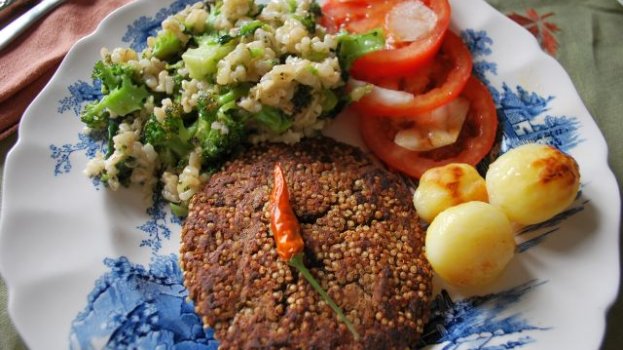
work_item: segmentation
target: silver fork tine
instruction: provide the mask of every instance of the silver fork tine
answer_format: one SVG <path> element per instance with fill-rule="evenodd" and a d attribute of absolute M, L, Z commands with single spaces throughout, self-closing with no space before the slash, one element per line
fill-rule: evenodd
<path fill-rule="evenodd" d="M 66 0 L 44 0 L 35 6 L 9 24 L 0 31 L 0 51 L 1 51 L 27 28 L 41 17 L 59 5 Z"/>

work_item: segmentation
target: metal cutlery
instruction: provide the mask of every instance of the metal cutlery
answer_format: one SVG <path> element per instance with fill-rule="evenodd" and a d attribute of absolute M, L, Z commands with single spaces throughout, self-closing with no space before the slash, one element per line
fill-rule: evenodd
<path fill-rule="evenodd" d="M 32 8 L 9 24 L 0 31 L 0 51 L 2 50 L 25 30 L 44 15 L 67 0 L 43 0 Z M 7 0 L 2 2 L 3 7 L 11 5 L 15 0 Z"/>

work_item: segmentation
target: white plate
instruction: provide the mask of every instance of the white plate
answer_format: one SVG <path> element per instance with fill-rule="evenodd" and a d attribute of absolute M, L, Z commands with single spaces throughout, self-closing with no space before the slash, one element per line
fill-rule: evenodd
<path fill-rule="evenodd" d="M 111 193 L 81 174 L 87 160 L 102 145 L 83 136 L 77 112 L 85 102 L 96 97 L 98 89 L 89 77 L 101 47 L 136 46 L 170 13 L 193 1 L 138 0 L 115 12 L 100 25 L 94 34 L 76 44 L 49 84 L 28 109 L 19 128 L 20 139 L 6 161 L 0 242 L 0 267 L 9 289 L 9 312 L 28 346 L 34 349 L 90 348 L 133 346 L 148 348 L 173 345 L 190 349 L 217 348 L 210 331 L 204 331 L 186 300 L 176 256 L 179 226 L 162 203 L 151 206 L 130 189 Z M 530 141 L 550 142 L 571 153 L 579 162 L 582 175 L 582 194 L 569 210 L 555 220 L 518 235 L 520 250 L 501 279 L 486 289 L 463 293 L 436 283 L 441 292 L 435 301 L 433 325 L 424 340 L 434 348 L 455 349 L 523 348 L 528 349 L 597 349 L 603 336 L 606 310 L 615 298 L 619 277 L 618 242 L 620 201 L 614 177 L 606 164 L 606 143 L 566 74 L 556 61 L 542 52 L 532 36 L 481 0 L 453 0 L 452 28 L 462 33 L 473 52 L 476 72 L 489 83 L 504 122 L 504 132 L 507 145 Z M 354 144 L 361 144 L 349 117 L 344 115 L 327 133 Z"/>

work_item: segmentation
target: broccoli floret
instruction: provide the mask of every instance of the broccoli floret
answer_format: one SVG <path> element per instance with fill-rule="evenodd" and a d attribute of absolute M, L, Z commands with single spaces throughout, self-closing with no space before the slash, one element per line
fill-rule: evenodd
<path fill-rule="evenodd" d="M 170 168 L 181 168 L 187 163 L 190 153 L 198 147 L 201 149 L 204 170 L 219 164 L 223 157 L 233 151 L 245 138 L 247 116 L 238 109 L 236 102 L 240 97 L 248 94 L 249 86 L 243 85 L 223 91 L 212 91 L 202 94 L 197 103 L 197 113 L 184 114 L 181 104 L 175 103 L 166 110 L 167 115 L 164 120 L 158 121 L 153 114 L 145 125 L 143 132 L 143 142 L 151 144 L 159 154 L 163 166 Z"/>
<path fill-rule="evenodd" d="M 214 118 L 215 114 L 220 106 L 218 93 L 210 91 L 210 93 L 201 95 L 197 103 L 197 107 L 199 119 L 210 119 Z"/>
<path fill-rule="evenodd" d="M 154 116 L 147 121 L 144 130 L 144 138 L 146 142 L 151 144 L 157 148 L 166 148 L 172 150 L 177 157 L 180 158 L 184 157 L 193 148 L 190 142 L 190 134 L 187 129 L 183 124 L 183 120 L 176 117 L 167 117 L 163 123 L 156 120 Z"/>
<path fill-rule="evenodd" d="M 132 81 L 136 81 L 140 78 L 135 70 L 128 65 L 112 63 L 113 64 L 108 64 L 101 60 L 94 65 L 92 73 L 92 78 L 95 80 L 100 80 L 102 83 L 102 93 L 107 94 L 111 91 L 121 86 L 123 82 L 123 77 L 129 77 Z"/>
<path fill-rule="evenodd" d="M 282 111 L 276 108 L 264 105 L 263 104 L 261 111 L 253 115 L 253 119 L 263 126 L 275 133 L 280 134 L 284 132 L 292 126 L 292 120 L 285 115 Z"/>
<path fill-rule="evenodd" d="M 184 46 L 181 40 L 173 33 L 169 31 L 163 31 L 157 35 L 152 53 L 156 57 L 162 60 L 168 59 L 173 56 L 181 50 Z"/>
<path fill-rule="evenodd" d="M 181 160 L 187 159 L 188 155 L 194 148 L 192 141 L 193 131 L 184 125 L 184 121 L 182 118 L 181 106 L 176 105 L 168 109 L 166 118 L 160 123 L 153 114 L 145 124 L 143 132 L 143 141 L 150 144 L 156 149 L 160 156 L 161 161 L 165 167 L 177 168 Z"/>
<path fill-rule="evenodd" d="M 119 182 L 122 186 L 127 187 L 130 185 L 130 179 L 133 171 L 132 167 L 128 166 L 128 163 L 132 162 L 136 159 L 132 157 L 129 157 L 124 160 L 119 162 L 115 165 L 118 171 L 117 176 L 117 178 Z"/>
<path fill-rule="evenodd" d="M 86 104 L 81 113 L 81 121 L 85 123 L 89 128 L 98 130 L 106 128 L 109 118 L 109 113 L 105 109 L 105 105 L 100 103 L 99 100 Z"/>
<path fill-rule="evenodd" d="M 208 37 L 198 38 L 199 47 L 195 48 L 189 49 L 181 56 L 183 60 L 191 78 L 200 80 L 204 79 L 217 72 L 217 63 L 234 49 L 236 45 L 236 39 L 228 35 L 224 35 L 219 37 Z"/>
<path fill-rule="evenodd" d="M 123 160 L 122 160 L 115 164 L 115 166 L 117 169 L 117 173 L 115 176 L 118 182 L 123 186 L 127 187 L 130 185 L 130 181 L 133 169 L 127 164 L 132 162 L 136 159 L 132 157 L 129 157 Z M 99 176 L 99 180 L 106 186 L 109 186 L 110 176 L 106 171 Z"/>
<path fill-rule="evenodd" d="M 258 20 L 254 20 L 245 24 L 240 28 L 239 35 L 242 36 L 253 35 L 256 30 L 265 25 L 262 21 Z"/>
<path fill-rule="evenodd" d="M 236 113 L 235 90 L 229 92 L 216 98 L 207 98 L 199 102 L 199 116 L 196 125 L 194 138 L 196 139 L 202 150 L 202 156 L 207 166 L 220 161 L 223 157 L 232 152 L 236 147 L 242 143 L 245 138 L 246 132 L 246 118 Z M 230 100 L 222 105 L 219 102 Z"/>
<path fill-rule="evenodd" d="M 116 64 L 108 65 L 100 60 L 95 63 L 92 73 L 92 79 L 101 81 L 101 90 L 103 94 L 107 94 L 110 90 L 115 88 L 120 85 L 119 77 L 125 75 L 126 73 L 121 65 Z"/>
<path fill-rule="evenodd" d="M 106 160 L 107 159 L 114 153 L 114 141 L 113 139 L 119 129 L 119 120 L 117 119 L 109 119 L 108 121 L 107 136 L 107 152 L 105 156 Z"/>
<path fill-rule="evenodd" d="M 111 111 L 121 116 L 124 116 L 134 111 L 142 109 L 144 100 L 150 95 L 144 85 L 138 86 L 133 83 L 129 77 L 123 77 L 123 81 L 121 87 L 111 91 L 101 102 L 105 102 L 106 107 Z"/>
<path fill-rule="evenodd" d="M 132 112 L 142 109 L 144 100 L 150 95 L 144 85 L 135 83 L 133 79 L 135 72 L 129 67 L 118 64 L 112 64 L 108 65 L 100 61 L 95 64 L 93 75 L 93 79 L 99 79 L 102 83 L 102 91 L 105 95 L 101 100 L 87 104 L 81 114 L 81 120 L 89 127 L 93 129 L 103 129 L 108 125 L 109 111 L 114 113 L 120 116 L 124 116 Z"/>
<path fill-rule="evenodd" d="M 385 38 L 383 32 L 378 29 L 362 34 L 341 34 L 338 38 L 338 43 L 337 54 L 342 70 L 346 72 L 349 70 L 353 62 L 358 58 L 370 52 L 384 48 L 385 44 Z"/>
<path fill-rule="evenodd" d="M 248 87 L 242 86 L 230 90 L 220 95 L 216 92 L 205 94 L 198 101 L 196 114 L 190 114 L 185 117 L 196 117 L 195 121 L 189 120 L 185 122 L 182 107 L 175 103 L 172 108 L 168 108 L 166 119 L 158 121 L 154 115 L 149 119 L 144 128 L 143 135 L 144 142 L 152 144 L 160 156 L 160 160 L 165 167 L 180 168 L 186 163 L 190 153 L 197 147 L 201 148 L 204 167 L 208 168 L 218 162 L 244 140 L 245 132 L 245 118 L 238 113 L 236 100 L 248 91 Z"/>
<path fill-rule="evenodd" d="M 205 161 L 209 162 L 213 162 L 221 160 L 226 155 L 231 153 L 245 138 L 245 124 L 235 120 L 232 115 L 225 113 L 220 113 L 216 121 L 220 126 L 217 128 L 211 127 L 209 131 L 206 133 L 201 141 L 202 155 Z"/>
<path fill-rule="evenodd" d="M 202 96 L 198 101 L 197 110 L 198 108 L 197 118 L 189 128 L 189 131 L 192 135 L 192 140 L 195 145 L 200 145 L 203 139 L 211 129 L 212 122 L 216 120 L 216 113 L 219 107 L 217 100 L 214 96 L 210 95 L 206 96 Z"/>
<path fill-rule="evenodd" d="M 227 104 L 233 101 L 237 101 L 241 97 L 246 96 L 251 88 L 251 85 L 247 84 L 242 84 L 232 88 L 223 94 L 220 95 L 217 100 L 219 105 L 222 106 Z"/>

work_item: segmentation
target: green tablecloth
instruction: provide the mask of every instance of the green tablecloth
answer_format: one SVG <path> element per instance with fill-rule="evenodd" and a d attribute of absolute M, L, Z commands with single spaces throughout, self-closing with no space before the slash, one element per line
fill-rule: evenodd
<path fill-rule="evenodd" d="M 514 18 L 527 26 L 541 29 L 535 31 L 546 46 L 567 70 L 585 104 L 604 134 L 609 147 L 609 163 L 617 177 L 619 188 L 623 188 L 623 119 L 620 115 L 623 111 L 623 7 L 615 0 L 487 0 L 495 7 L 505 14 L 515 14 Z M 602 349 L 611 350 L 623 349 L 623 332 L 619 331 L 623 323 L 623 293 L 620 292 L 617 301 L 608 314 L 607 320 L 608 324 Z M 20 349 L 24 347 L 10 322 L 6 308 L 6 288 L 0 279 L 0 349 Z M 15 143 L 15 136 L 0 142 L 0 164 L 4 164 L 7 151 Z"/>

